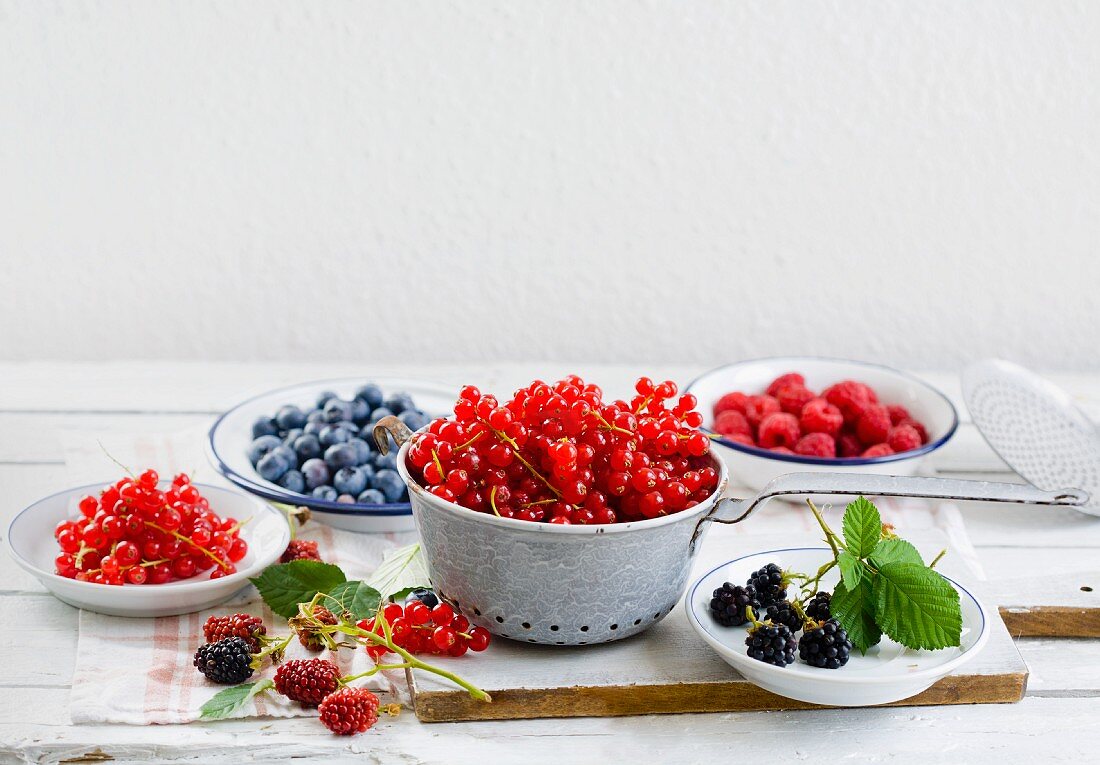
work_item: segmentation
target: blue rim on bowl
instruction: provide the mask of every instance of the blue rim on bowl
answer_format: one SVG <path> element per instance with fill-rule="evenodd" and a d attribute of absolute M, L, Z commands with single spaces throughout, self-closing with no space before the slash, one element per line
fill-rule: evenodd
<path fill-rule="evenodd" d="M 828 357 L 806 356 L 786 357 L 766 357 L 739 361 L 713 368 L 696 377 L 686 388 L 684 392 L 690 392 L 703 379 L 713 374 L 730 368 L 763 362 L 771 362 L 781 360 L 794 362 L 803 361 L 823 361 L 881 370 L 901 377 L 937 396 L 946 404 L 952 415 L 951 424 L 942 436 L 916 449 L 889 455 L 878 457 L 828 458 L 784 454 L 732 441 L 705 426 L 700 429 L 714 437 L 714 441 L 728 448 L 753 456 L 796 464 L 827 466 L 834 465 L 855 466 L 888 463 L 915 458 L 930 453 L 945 444 L 955 433 L 959 425 L 958 411 L 948 397 L 932 385 L 909 373 L 889 366 L 867 362 Z"/>
<path fill-rule="evenodd" d="M 323 513 L 347 516 L 370 516 L 387 517 L 412 515 L 411 502 L 379 504 L 355 503 L 342 503 L 301 494 L 275 487 L 271 484 L 260 482 L 233 469 L 218 452 L 215 443 L 216 433 L 225 419 L 241 408 L 261 398 L 311 387 L 323 388 L 344 386 L 348 384 L 362 384 L 371 378 L 357 377 L 310 381 L 274 389 L 249 397 L 222 413 L 209 428 L 205 445 L 208 456 L 217 471 L 227 479 L 244 490 L 272 501 L 299 506 L 305 506 Z M 376 377 L 378 381 L 387 382 L 386 378 Z"/>

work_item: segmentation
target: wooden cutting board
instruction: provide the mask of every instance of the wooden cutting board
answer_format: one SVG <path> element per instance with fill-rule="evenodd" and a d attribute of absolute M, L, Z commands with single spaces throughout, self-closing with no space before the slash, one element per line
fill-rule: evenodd
<path fill-rule="evenodd" d="M 1000 603 L 999 612 L 1012 637 L 1074 637 L 1093 638 L 1100 637 L 1100 572 L 1091 571 L 1057 577 L 1027 578 L 1000 581 L 988 587 L 990 600 Z"/>
<path fill-rule="evenodd" d="M 640 636 L 610 644 L 572 648 L 526 645 L 498 638 L 484 654 L 437 662 L 490 692 L 493 703 L 481 703 L 433 675 L 419 673 L 409 679 L 416 716 L 424 722 L 677 713 L 809 709 L 816 706 L 792 700 L 761 690 L 724 662 L 693 632 L 680 606 L 669 617 Z M 1029 673 L 1003 622 L 995 617 L 990 640 L 980 655 L 955 675 L 948 676 L 923 693 L 892 705 L 897 706 L 1018 702 L 1023 697 Z"/>

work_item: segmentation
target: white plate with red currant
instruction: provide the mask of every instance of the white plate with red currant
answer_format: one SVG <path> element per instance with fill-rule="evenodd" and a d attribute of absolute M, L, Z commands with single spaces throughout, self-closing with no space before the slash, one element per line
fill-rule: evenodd
<path fill-rule="evenodd" d="M 856 361 L 809 357 L 776 357 L 735 363 L 709 371 L 693 381 L 687 390 L 698 398 L 699 409 L 708 415 L 703 428 L 716 435 L 731 474 L 746 486 L 759 490 L 778 475 L 794 472 L 838 472 L 907 475 L 916 474 L 927 455 L 944 445 L 955 433 L 959 420 L 953 404 L 943 393 L 913 375 L 884 366 Z"/>
<path fill-rule="evenodd" d="M 51 593 L 70 605 L 110 615 L 146 617 L 194 612 L 226 601 L 284 552 L 291 537 L 285 514 L 269 504 L 239 492 L 191 482 L 184 473 L 163 482 L 152 469 L 138 475 L 124 477 L 112 483 L 75 487 L 38 500 L 19 513 L 10 524 L 7 539 L 10 554 L 21 567 L 38 578 Z"/>
<path fill-rule="evenodd" d="M 989 639 L 989 618 L 983 605 L 965 588 L 934 570 L 943 554 L 926 564 L 915 547 L 882 526 L 876 507 L 862 497 L 847 507 L 843 537 L 832 532 L 814 509 L 831 546 L 782 549 L 756 553 L 721 564 L 699 578 L 689 589 L 684 603 L 690 624 L 721 658 L 754 683 L 771 692 L 800 701 L 833 706 L 865 706 L 892 703 L 916 695 L 976 657 Z"/>

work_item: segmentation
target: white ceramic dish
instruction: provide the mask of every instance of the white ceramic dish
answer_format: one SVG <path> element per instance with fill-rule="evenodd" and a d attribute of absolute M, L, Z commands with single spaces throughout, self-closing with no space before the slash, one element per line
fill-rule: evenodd
<path fill-rule="evenodd" d="M 206 444 L 207 455 L 214 467 L 228 479 L 248 492 L 277 502 L 310 508 L 314 519 L 334 527 L 359 532 L 385 532 L 411 530 L 414 526 L 410 503 L 378 504 L 344 504 L 292 492 L 259 476 L 246 456 L 251 440 L 251 427 L 256 418 L 273 416 L 280 406 L 293 404 L 308 410 L 313 408 L 320 393 L 330 390 L 345 399 L 350 399 L 357 388 L 368 382 L 376 382 L 387 395 L 402 391 L 410 394 L 419 408 L 432 417 L 450 413 L 458 392 L 450 386 L 415 380 L 364 376 L 355 378 L 315 381 L 272 390 L 244 401 L 223 414 L 212 426 Z"/>
<path fill-rule="evenodd" d="M 53 535 L 54 529 L 60 521 L 79 517 L 77 504 L 84 495 L 97 494 L 107 482 L 68 489 L 36 501 L 15 516 L 8 529 L 7 542 L 10 554 L 21 567 L 38 578 L 47 589 L 62 601 L 83 609 L 116 616 L 151 617 L 196 612 L 222 603 L 248 584 L 248 580 L 280 557 L 290 540 L 289 526 L 283 513 L 262 500 L 232 490 L 201 484 L 195 484 L 220 516 L 241 519 L 252 518 L 241 530 L 241 535 L 249 545 L 248 553 L 237 565 L 237 572 L 218 579 L 209 580 L 207 571 L 191 579 L 155 585 L 102 585 L 65 578 L 54 573 L 54 560 L 59 552 Z M 161 489 L 168 488 L 168 482 L 162 482 Z"/>
<path fill-rule="evenodd" d="M 869 706 L 891 703 L 916 695 L 973 659 L 985 645 L 989 637 L 987 612 L 979 601 L 953 580 L 948 580 L 960 593 L 963 628 L 961 647 L 930 651 L 908 649 L 885 638 L 864 656 L 854 650 L 847 665 L 837 670 L 817 669 L 799 661 L 782 668 L 749 658 L 745 644 L 747 627 L 722 627 L 710 615 L 709 604 L 714 590 L 724 582 L 743 583 L 752 572 L 771 562 L 799 571 L 814 571 L 832 555 L 827 548 L 796 548 L 761 552 L 727 562 L 711 570 L 689 587 L 685 602 L 688 620 L 696 631 L 722 658 L 750 681 L 771 692 L 804 702 L 834 706 Z M 834 576 L 823 579 L 823 588 L 831 591 L 837 580 L 834 569 Z"/>
<path fill-rule="evenodd" d="M 713 406 L 721 396 L 732 391 L 741 391 L 751 394 L 763 393 L 769 383 L 781 374 L 797 371 L 805 376 L 807 387 L 818 392 L 835 383 L 847 379 L 854 379 L 872 386 L 883 403 L 904 405 L 913 416 L 925 425 L 929 434 L 929 442 L 918 449 L 885 457 L 834 459 L 778 454 L 718 437 L 719 452 L 728 465 L 734 482 L 758 491 L 779 475 L 804 472 L 850 473 L 888 475 L 913 475 L 917 473 L 927 455 L 944 445 L 954 434 L 958 425 L 957 412 L 948 398 L 934 387 L 907 373 L 884 366 L 862 362 L 812 357 L 777 357 L 735 363 L 706 372 L 690 384 L 686 390 L 698 397 L 698 409 L 705 415 L 704 429 L 711 432 Z"/>

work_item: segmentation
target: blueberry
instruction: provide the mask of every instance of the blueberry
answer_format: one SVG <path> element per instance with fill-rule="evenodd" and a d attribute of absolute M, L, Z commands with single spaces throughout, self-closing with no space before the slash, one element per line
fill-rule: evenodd
<path fill-rule="evenodd" d="M 300 469 L 304 477 L 307 489 L 313 490 L 329 482 L 331 474 L 329 467 L 322 459 L 316 458 L 312 458 L 303 463 Z"/>
<path fill-rule="evenodd" d="M 337 398 L 337 393 L 327 390 L 319 394 L 316 400 L 316 407 L 318 410 L 323 409 L 327 402 L 331 399 Z"/>
<path fill-rule="evenodd" d="M 335 501 L 338 497 L 338 493 L 333 487 L 326 485 L 318 486 L 312 490 L 312 496 L 316 498 L 331 501 Z"/>
<path fill-rule="evenodd" d="M 368 480 L 367 476 L 360 470 L 356 467 L 344 467 L 337 471 L 333 478 L 333 485 L 336 490 L 342 494 L 358 495 L 367 488 Z"/>
<path fill-rule="evenodd" d="M 369 423 L 372 424 L 376 423 L 384 417 L 394 415 L 393 411 L 384 406 L 373 409 L 370 416 Z"/>
<path fill-rule="evenodd" d="M 430 590 L 426 589 L 416 589 L 407 596 L 405 600 L 406 605 L 414 601 L 418 600 L 430 608 L 433 608 L 439 604 L 438 596 Z"/>
<path fill-rule="evenodd" d="M 306 415 L 296 405 L 285 405 L 276 412 L 275 421 L 279 428 L 286 430 L 303 427 L 306 423 Z"/>
<path fill-rule="evenodd" d="M 308 413 L 306 419 L 308 423 L 324 423 L 324 414 L 322 409 L 314 409 Z"/>
<path fill-rule="evenodd" d="M 347 402 L 335 398 L 329 400 L 324 406 L 324 418 L 326 422 L 333 423 L 343 421 L 347 421 L 351 419 L 351 405 Z"/>
<path fill-rule="evenodd" d="M 340 494 L 337 498 L 337 502 L 344 504 L 355 504 L 355 497 L 349 494 Z"/>
<path fill-rule="evenodd" d="M 287 472 L 294 467 L 294 460 L 286 456 L 285 452 L 279 451 L 285 448 L 280 445 L 277 449 L 274 449 L 263 456 L 256 465 L 256 469 L 260 476 L 266 480 L 275 482 Z"/>
<path fill-rule="evenodd" d="M 383 403 L 383 407 L 387 408 L 395 414 L 399 414 L 408 409 L 415 409 L 415 405 L 411 396 L 407 393 L 399 392 L 386 399 Z"/>
<path fill-rule="evenodd" d="M 377 470 L 391 470 L 396 471 L 396 451 L 391 448 L 391 450 L 388 455 L 376 454 L 372 459 L 372 466 Z"/>
<path fill-rule="evenodd" d="M 285 432 L 285 433 L 282 437 L 283 443 L 293 449 L 293 444 L 298 438 L 304 434 L 304 430 L 300 428 L 295 428 Z"/>
<path fill-rule="evenodd" d="M 424 427 L 430 422 L 430 418 L 422 411 L 413 409 L 407 409 L 399 414 L 398 417 L 410 430 L 416 431 Z"/>
<path fill-rule="evenodd" d="M 356 464 L 361 465 L 369 462 L 371 458 L 372 452 L 368 442 L 359 438 L 352 438 L 347 442 L 356 448 L 357 460 Z"/>
<path fill-rule="evenodd" d="M 349 434 L 347 430 L 333 425 L 328 425 L 322 430 L 319 437 L 319 441 L 322 446 L 327 447 L 342 443 L 346 443 L 349 439 Z"/>
<path fill-rule="evenodd" d="M 352 421 L 358 423 L 364 423 L 369 417 L 371 408 L 366 402 L 359 398 L 354 398 L 350 403 Z"/>
<path fill-rule="evenodd" d="M 343 421 L 334 424 L 333 426 L 343 430 L 351 437 L 359 436 L 360 428 L 355 423 L 348 421 Z"/>
<path fill-rule="evenodd" d="M 249 446 L 248 457 L 252 465 L 256 466 L 260 459 L 278 446 L 282 445 L 282 441 L 276 436 L 272 434 L 267 434 L 256 438 Z"/>
<path fill-rule="evenodd" d="M 371 488 L 379 490 L 385 497 L 387 502 L 391 503 L 399 501 L 405 490 L 405 486 L 399 475 L 395 470 L 384 469 L 377 472 L 371 482 Z"/>
<path fill-rule="evenodd" d="M 323 449 L 317 436 L 310 434 L 304 434 L 294 441 L 293 447 L 298 457 L 300 462 L 319 457 L 323 454 Z"/>
<path fill-rule="evenodd" d="M 357 496 L 357 502 L 363 504 L 385 504 L 385 497 L 381 492 L 375 489 L 367 489 Z"/>
<path fill-rule="evenodd" d="M 324 454 L 324 461 L 331 469 L 336 470 L 345 467 L 354 467 L 357 463 L 357 450 L 352 444 L 342 443 L 328 447 Z"/>
<path fill-rule="evenodd" d="M 278 431 L 276 424 L 271 418 L 265 417 L 260 417 L 252 424 L 252 437 L 255 439 L 265 435 L 276 435 Z"/>
<path fill-rule="evenodd" d="M 291 469 L 284 474 L 277 482 L 282 487 L 292 492 L 302 494 L 305 490 L 305 480 L 303 474 L 295 469 Z"/>
<path fill-rule="evenodd" d="M 363 400 L 372 410 L 382 405 L 384 398 L 382 389 L 377 385 L 373 383 L 367 383 L 356 391 L 356 397 Z"/>
<path fill-rule="evenodd" d="M 303 429 L 304 433 L 318 436 L 328 425 L 321 421 L 309 421 Z"/>

